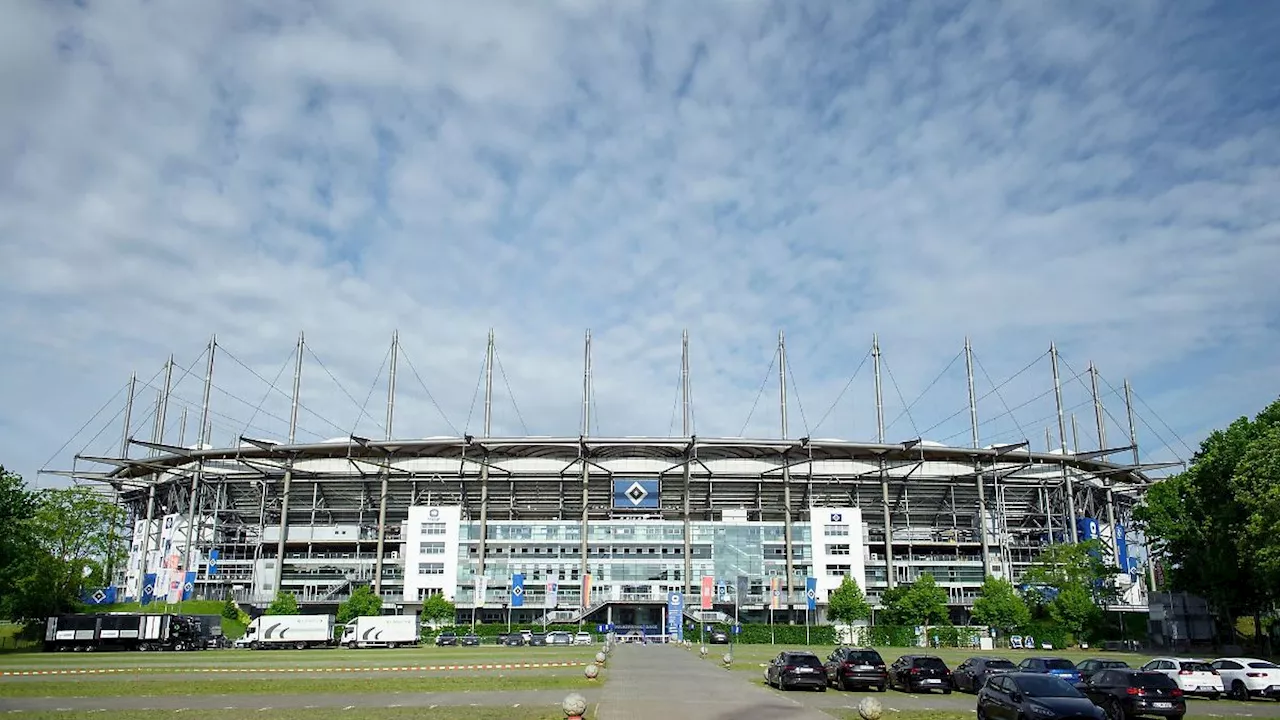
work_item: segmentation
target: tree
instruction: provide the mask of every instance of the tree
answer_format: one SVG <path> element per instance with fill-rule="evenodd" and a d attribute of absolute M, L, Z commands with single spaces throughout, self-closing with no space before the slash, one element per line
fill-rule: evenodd
<path fill-rule="evenodd" d="M 884 606 L 881 617 L 892 625 L 924 625 L 945 623 L 949 618 L 946 590 L 937 585 L 932 575 L 925 572 L 915 582 L 905 585 L 898 585 L 881 595 Z"/>
<path fill-rule="evenodd" d="M 851 576 L 845 575 L 840 586 L 828 596 L 827 617 L 831 620 L 846 624 L 851 624 L 856 621 L 868 619 L 871 615 L 871 608 L 862 589 Z"/>
<path fill-rule="evenodd" d="M 19 619 L 20 593 L 19 586 L 23 575 L 24 559 L 29 556 L 31 549 L 28 521 L 34 513 L 36 502 L 34 494 L 28 491 L 21 476 L 7 471 L 0 465 L 0 524 L 5 530 L 0 536 L 0 618 Z"/>
<path fill-rule="evenodd" d="M 1082 638 L 1088 628 L 1092 628 L 1101 619 L 1102 611 L 1086 587 L 1080 584 L 1069 584 L 1059 590 L 1056 596 L 1047 604 L 1048 613 L 1054 620 L 1073 633 L 1077 639 Z"/>
<path fill-rule="evenodd" d="M 266 611 L 265 615 L 299 615 L 299 610 L 296 597 L 292 594 L 281 591 L 277 595 Z"/>
<path fill-rule="evenodd" d="M 1166 589 L 1200 595 L 1207 598 L 1234 634 L 1234 617 L 1251 613 L 1255 618 L 1255 631 L 1261 633 L 1260 613 L 1273 605 L 1277 599 L 1276 584 L 1265 579 L 1270 544 L 1260 541 L 1258 529 L 1267 523 L 1270 492 L 1267 478 L 1277 449 L 1269 433 L 1280 426 L 1280 399 L 1262 410 L 1253 420 L 1241 417 L 1222 430 L 1216 430 L 1202 442 L 1187 470 L 1150 486 L 1133 515 L 1166 568 Z"/>
<path fill-rule="evenodd" d="M 1280 425 L 1268 429 L 1250 442 L 1237 467 L 1232 483 L 1247 513 L 1247 521 L 1239 538 L 1237 550 L 1240 556 L 1251 559 L 1252 573 L 1266 588 L 1280 588 Z M 1261 608 L 1254 606 L 1253 611 L 1255 639 L 1260 639 L 1263 635 Z"/>
<path fill-rule="evenodd" d="M 1016 591 L 1012 583 L 1005 579 L 989 576 L 985 581 L 972 609 L 972 616 L 975 621 L 992 627 L 1006 634 L 1012 634 L 1016 629 L 1025 625 L 1030 621 L 1030 611 L 1025 601 Z"/>
<path fill-rule="evenodd" d="M 365 584 L 354 589 L 349 599 L 340 604 L 336 620 L 340 624 L 344 624 L 358 617 L 376 615 L 381 614 L 382 598 L 372 592 L 371 588 Z"/>
<path fill-rule="evenodd" d="M 79 487 L 43 490 L 34 496 L 35 505 L 29 517 L 19 523 L 14 534 L 23 540 L 23 552 L 13 571 L 16 579 L 12 595 L 6 602 L 6 613 L 18 617 L 41 617 L 78 609 L 83 590 L 89 587 L 100 587 L 108 582 L 107 568 L 115 565 L 124 554 L 124 542 L 117 530 L 124 518 L 123 510 L 91 488 Z"/>
<path fill-rule="evenodd" d="M 235 620 L 239 619 L 240 610 L 238 605 L 230 594 L 228 594 L 221 612 L 221 616 L 226 619 Z"/>
<path fill-rule="evenodd" d="M 422 614 L 422 619 L 429 621 L 444 621 L 452 623 L 456 617 L 456 608 L 455 604 L 447 599 L 442 595 L 430 595 L 423 603 Z"/>

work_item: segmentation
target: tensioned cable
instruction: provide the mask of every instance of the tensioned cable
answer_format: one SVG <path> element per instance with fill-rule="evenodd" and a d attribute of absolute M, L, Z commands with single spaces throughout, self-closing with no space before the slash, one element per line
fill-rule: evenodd
<path fill-rule="evenodd" d="M 375 427 L 385 433 L 385 428 L 366 412 L 368 396 L 363 405 L 356 401 L 334 374 L 329 370 L 325 364 L 309 346 L 304 344 L 304 350 L 311 356 L 345 396 L 360 410 L 355 421 L 357 427 L 362 417 L 367 417 L 373 422 Z M 390 354 L 390 348 L 388 348 L 379 367 L 378 376 L 374 380 L 374 387 L 377 382 Z M 335 425 L 340 431 L 349 434 L 353 434 L 355 428 L 350 432 L 340 427 Z M 369 390 L 371 396 L 373 387 Z"/>
<path fill-rule="evenodd" d="M 778 353 L 775 349 L 770 363 L 766 371 L 764 379 L 759 389 L 747 418 L 739 433 L 739 437 L 743 436 L 747 427 L 748 426 L 765 388 L 770 378 L 773 366 L 778 361 Z"/>
<path fill-rule="evenodd" d="M 1007 409 L 1007 404 L 999 393 L 999 389 L 1003 387 L 1030 369 L 1044 357 L 1049 351 L 1045 351 L 1013 375 L 1005 379 L 997 386 L 983 370 L 984 375 L 993 389 L 976 398 L 975 403 L 979 403 L 993 395 L 997 395 Z M 967 404 L 923 432 L 927 434 L 969 410 L 969 406 Z M 974 358 L 977 363 L 976 352 Z M 985 424 L 985 421 L 979 425 Z"/>
<path fill-rule="evenodd" d="M 789 365 L 787 369 L 793 390 L 798 408 L 800 412 L 802 423 L 805 427 L 806 436 L 811 436 L 812 433 L 809 427 L 796 381 L 791 367 Z"/>
<path fill-rule="evenodd" d="M 848 390 L 871 355 L 871 351 L 869 348 L 866 353 L 853 373 L 831 405 L 822 416 L 819 421 L 815 426 L 813 430 L 815 432 L 819 429 L 838 404 L 844 395 Z"/>
<path fill-rule="evenodd" d="M 257 415 L 258 411 L 271 394 L 272 390 L 276 390 L 276 384 L 283 373 L 294 358 L 295 351 L 291 351 L 290 355 L 285 359 L 275 377 L 269 384 L 268 382 L 269 387 L 260 400 L 257 407 L 246 423 L 244 429 L 239 433 L 243 436 Z M 248 368 L 243 363 L 239 363 L 244 367 Z"/>
<path fill-rule="evenodd" d="M 975 363 L 989 384 L 993 386 L 993 390 L 1008 414 L 1014 422 L 1020 433 L 1027 437 L 1024 429 L 1022 425 L 1017 419 L 1013 409 L 1011 409 L 1003 397 L 1003 394 L 999 392 L 999 387 L 993 382 L 977 354 L 970 351 Z M 1001 383 L 1002 386 L 1010 381 L 1015 377 L 1028 369 L 1049 353 L 1047 351 L 1041 355 L 1031 364 L 1026 367 L 1016 375 Z M 1042 395 L 1026 403 L 1026 405 L 1044 396 Z M 1004 415 L 999 415 L 993 420 Z"/>
<path fill-rule="evenodd" d="M 1111 392 L 1099 397 L 1099 402 L 1113 395 L 1119 395 L 1115 388 L 1110 386 L 1106 381 L 1101 372 L 1098 372 L 1099 379 L 1106 383 Z M 1125 426 L 1103 403 L 1102 407 L 1105 414 L 1108 417 L 1121 428 Z M 1081 386 L 1086 388 L 1092 397 L 1092 387 L 1084 383 L 1083 378 L 1083 373 L 1077 373 Z M 1059 358 L 1070 372 L 1074 372 L 1073 368 L 1067 360 L 1059 352 Z M 1099 444 L 1101 447 L 1101 439 L 1099 439 Z"/>
<path fill-rule="evenodd" d="M 904 410 L 899 413 L 886 427 L 886 430 L 892 427 L 920 401 L 947 373 L 959 358 L 963 356 L 965 351 L 961 350 L 911 403 L 905 406 Z"/>
<path fill-rule="evenodd" d="M 1155 452 L 1158 452 L 1165 449 L 1170 449 L 1174 456 L 1181 462 L 1186 462 L 1172 447 L 1172 443 L 1164 438 L 1156 429 L 1146 422 L 1142 415 L 1135 412 L 1134 414 L 1138 422 L 1151 431 L 1155 438 L 1164 444 Z M 1121 394 L 1121 391 L 1119 391 L 1113 386 L 1100 374 L 1099 377 L 1114 393 Z M 1125 425 L 1116 420 L 1123 428 Z M 1136 397 L 1136 393 L 1133 393 L 1131 388 L 1130 392 Z M 1194 451 L 1191 455 L 1194 456 Z"/>
<path fill-rule="evenodd" d="M 366 412 L 367 406 L 375 389 L 376 389 L 383 370 L 386 366 L 392 349 L 389 347 L 383 358 L 376 375 L 369 388 L 364 403 L 359 406 L 359 413 L 352 427 L 350 434 L 354 435 L 360 421 L 362 417 L 366 417 L 374 423 L 375 428 L 381 430 L 385 435 L 386 429 L 375 420 Z"/>
<path fill-rule="evenodd" d="M 478 397 L 480 387 L 484 379 L 485 368 L 487 363 L 487 348 L 486 350 L 486 357 L 482 359 L 476 383 L 473 391 L 473 395 L 469 409 L 466 422 L 464 426 L 464 434 L 469 433 L 470 423 L 473 417 L 476 401 Z"/>
<path fill-rule="evenodd" d="M 240 419 L 210 408 L 209 410 L 210 420 L 209 425 L 232 434 L 236 434 L 240 423 Z M 195 410 L 203 413 L 203 402 L 189 399 L 170 391 L 169 401 Z M 250 424 L 249 429 L 260 431 L 266 436 L 272 434 L 274 430 Z M 226 422 L 218 422 L 213 419 L 220 418 Z M 161 388 L 153 387 L 153 389 L 159 390 Z M 247 402 L 241 399 L 235 398 L 243 402 Z M 308 430 L 309 434 L 316 435 Z"/>
<path fill-rule="evenodd" d="M 1168 425 L 1158 413 L 1135 391 L 1130 388 L 1130 393 L 1152 413 L 1165 429 L 1169 431 L 1178 442 L 1188 451 L 1191 456 L 1195 456 L 1195 451 L 1187 445 L 1174 429 Z M 1179 457 L 1180 462 L 1183 459 Z"/>
<path fill-rule="evenodd" d="M 222 348 L 224 353 L 231 359 L 252 374 L 257 378 L 270 386 L 270 390 L 273 390 L 283 397 L 287 399 L 292 403 L 294 399 L 291 394 L 278 387 L 276 382 L 269 382 L 260 374 L 250 366 L 243 362 L 226 348 Z M 345 433 L 346 430 L 319 413 L 298 400 L 298 408 L 302 410 L 341 433 Z M 337 380 L 310 350 L 304 343 L 303 347 L 305 352 L 310 353 L 317 361 L 329 376 L 339 387 L 345 394 L 345 391 Z M 309 431 L 307 433 L 318 437 L 323 437 L 316 433 Z M 348 393 L 347 396 L 355 403 L 354 399 Z M 292 351 L 289 359 L 294 358 Z M 280 374 L 277 374 L 277 382 L 279 378 Z M 287 366 L 288 360 L 285 361 Z"/>
<path fill-rule="evenodd" d="M 418 383 L 426 393 L 429 400 L 455 435 L 460 435 L 457 429 L 449 419 L 446 414 L 416 370 L 407 352 L 405 352 L 402 344 L 401 349 L 401 353 Z"/>
<path fill-rule="evenodd" d="M 495 344 L 494 356 L 503 379 L 505 386 L 525 435 L 529 435 L 529 430 L 523 418 L 507 375 L 503 366 Z"/>
<path fill-rule="evenodd" d="M 882 359 L 882 363 L 888 375 L 900 402 L 904 407 L 904 412 L 912 426 L 913 430 L 917 437 L 921 437 L 919 430 L 910 411 L 893 374 L 887 362 Z"/>
<path fill-rule="evenodd" d="M 683 369 L 679 372 L 673 395 L 673 399 L 670 416 L 668 432 L 668 437 L 674 437 L 674 423 L 677 410 L 679 406 L 681 385 L 683 381 Z"/>

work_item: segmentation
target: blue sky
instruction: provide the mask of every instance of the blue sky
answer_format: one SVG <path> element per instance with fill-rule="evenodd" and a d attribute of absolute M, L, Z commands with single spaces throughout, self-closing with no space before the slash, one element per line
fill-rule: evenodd
<path fill-rule="evenodd" d="M 1123 405 L 1107 388 L 1130 376 L 1139 395 L 1139 435 L 1154 460 L 1183 455 L 1211 428 L 1258 410 L 1280 393 L 1280 143 L 1278 14 L 1259 3 L 601 3 L 580 0 L 555 3 L 19 3 L 0 32 L 0 268 L 0 462 L 30 477 L 47 462 L 66 469 L 74 452 L 109 453 L 119 444 L 120 389 L 134 369 L 149 380 L 171 351 L 186 366 L 217 332 L 213 439 L 222 445 L 240 433 L 281 438 L 288 401 L 255 376 L 277 377 L 301 331 L 307 332 L 302 439 L 379 431 L 384 391 L 375 383 L 394 328 L 416 373 L 399 377 L 396 434 L 420 437 L 479 427 L 472 401 L 488 328 L 495 328 L 504 374 L 495 384 L 495 433 L 577 434 L 583 329 L 594 329 L 597 430 L 605 435 L 663 435 L 671 431 L 682 328 L 690 331 L 698 434 L 777 435 L 776 380 L 759 397 L 780 328 L 788 333 L 792 434 L 867 439 L 875 434 L 869 363 L 851 381 L 876 332 L 885 350 L 888 435 L 967 442 L 963 364 L 952 362 L 970 335 L 982 366 L 978 394 L 1041 359 L 979 405 L 984 443 L 1042 437 L 1055 420 L 1047 348 L 1055 340 L 1063 355 L 1066 405 L 1078 414 L 1083 448 L 1096 445 L 1086 388 L 1071 378 L 1093 360 L 1103 372 L 1110 440 L 1122 435 Z M 199 377 L 180 384 L 167 431 L 176 440 L 179 410 L 199 403 Z M 135 434 L 150 433 L 146 409 L 135 413 Z"/>

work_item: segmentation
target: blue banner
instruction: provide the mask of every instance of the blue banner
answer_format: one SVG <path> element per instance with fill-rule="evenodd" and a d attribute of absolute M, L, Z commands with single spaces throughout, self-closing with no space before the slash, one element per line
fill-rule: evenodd
<path fill-rule="evenodd" d="M 144 577 L 144 582 L 140 600 L 141 605 L 148 605 L 154 600 L 154 596 L 156 577 L 156 573 L 147 573 Z"/>
<path fill-rule="evenodd" d="M 667 628 L 666 632 L 669 638 L 673 637 L 678 641 L 683 641 L 684 637 L 683 632 L 683 593 L 677 591 L 673 591 L 668 593 L 667 612 Z"/>
<path fill-rule="evenodd" d="M 220 552 L 216 549 L 212 549 L 209 554 L 209 558 L 207 566 L 207 572 L 210 576 L 216 574 L 218 570 L 217 562 L 220 557 Z"/>
<path fill-rule="evenodd" d="M 108 605 L 116 603 L 117 589 L 114 587 L 105 587 L 107 588 L 87 589 L 82 592 L 81 601 L 87 605 Z"/>
<path fill-rule="evenodd" d="M 190 600 L 192 597 L 194 589 L 194 585 L 197 573 L 194 571 L 188 571 L 185 575 L 181 599 L 184 601 Z"/>
<path fill-rule="evenodd" d="M 816 577 L 807 577 L 805 582 L 806 586 L 806 595 L 807 609 L 810 611 L 816 611 L 817 582 Z"/>
<path fill-rule="evenodd" d="M 660 485 L 658 479 L 640 479 L 626 478 L 620 479 L 614 478 L 613 483 L 613 509 L 660 509 Z"/>
<path fill-rule="evenodd" d="M 510 605 L 514 608 L 523 607 L 524 603 L 524 574 L 515 574 L 512 576 L 511 599 Z"/>

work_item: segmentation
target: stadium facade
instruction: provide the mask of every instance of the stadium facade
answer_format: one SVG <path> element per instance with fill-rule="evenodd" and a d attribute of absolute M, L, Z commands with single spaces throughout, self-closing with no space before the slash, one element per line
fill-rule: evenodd
<path fill-rule="evenodd" d="M 780 438 L 702 437 L 690 433 L 687 335 L 682 370 L 684 434 L 676 437 L 593 437 L 584 432 L 591 427 L 591 352 L 588 332 L 584 357 L 582 435 L 565 437 L 490 437 L 493 339 L 485 372 L 484 431 L 476 436 L 393 439 L 397 339 L 392 342 L 385 439 L 350 436 L 309 444 L 242 437 L 235 447 L 213 447 L 203 438 L 193 446 L 166 443 L 161 429 L 151 440 L 128 439 L 120 458 L 80 457 L 111 469 L 73 475 L 112 486 L 129 513 L 130 551 L 126 565 L 116 573 L 117 596 L 160 602 L 233 595 L 242 602 L 265 606 L 279 591 L 294 593 L 305 608 L 332 609 L 362 583 L 370 585 L 388 605 L 410 613 L 433 593 L 455 601 L 461 620 L 522 623 L 579 621 L 648 627 L 657 626 L 671 590 L 685 592 L 685 607 L 695 607 L 705 577 L 713 578 L 717 610 L 748 619 L 805 622 L 807 578 L 815 578 L 818 621 L 829 593 L 847 576 L 855 578 L 875 604 L 886 588 L 930 572 L 946 591 L 956 619 L 962 622 L 987 574 L 1017 580 L 1047 543 L 1098 537 L 1117 568 L 1123 609 L 1145 610 L 1149 567 L 1140 536 L 1128 531 L 1133 507 L 1150 481 L 1138 459 L 1132 424 L 1125 445 L 1088 451 L 1034 451 L 1028 442 L 979 447 L 971 355 L 966 342 L 972 442 L 963 448 L 923 440 L 885 441 L 878 344 L 873 346 L 879 431 L 877 442 L 787 437 L 785 343 L 779 334 Z M 202 428 L 206 426 L 217 339 L 209 343 Z M 299 339 L 290 434 L 294 435 L 303 352 Z M 157 428 L 163 428 L 169 375 L 157 404 Z M 130 447 L 144 447 L 147 457 L 128 457 Z M 1065 434 L 1058 386 L 1059 425 Z"/>

